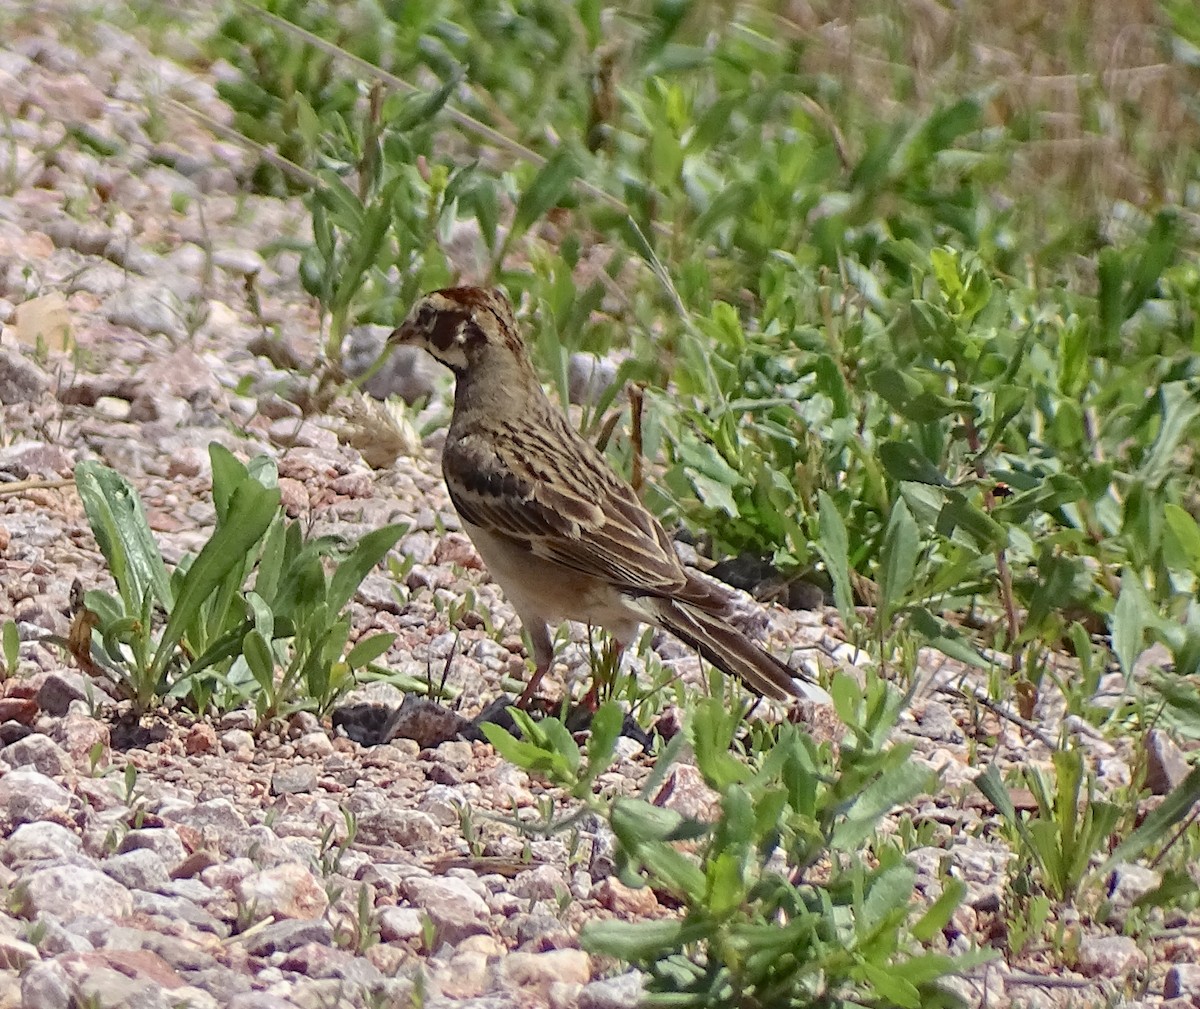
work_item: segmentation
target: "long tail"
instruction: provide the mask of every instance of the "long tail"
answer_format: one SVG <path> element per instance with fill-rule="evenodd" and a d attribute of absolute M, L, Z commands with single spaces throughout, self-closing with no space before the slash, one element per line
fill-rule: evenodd
<path fill-rule="evenodd" d="M 832 705 L 832 699 L 825 690 L 807 680 L 806 674 L 792 668 L 760 648 L 722 617 L 685 602 L 657 597 L 653 602 L 661 626 L 698 650 L 703 657 L 729 675 L 737 677 L 749 688 L 758 694 L 778 700 L 801 698 L 820 704 Z"/>

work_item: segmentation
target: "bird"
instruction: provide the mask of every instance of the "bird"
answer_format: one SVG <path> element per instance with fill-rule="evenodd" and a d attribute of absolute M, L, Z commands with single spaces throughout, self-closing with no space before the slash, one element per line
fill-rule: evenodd
<path fill-rule="evenodd" d="M 499 289 L 459 286 L 436 290 L 418 299 L 401 325 L 390 334 L 389 345 L 418 346 L 452 371 L 455 381 L 452 416 L 443 449 L 442 470 L 449 497 L 478 554 L 516 612 L 530 640 L 535 669 L 516 705 L 526 708 L 555 657 L 550 630 L 568 619 L 604 628 L 614 637 L 618 658 L 644 623 L 669 631 L 725 673 L 734 676 L 755 693 L 780 701 L 800 699 L 831 705 L 830 696 L 806 676 L 759 647 L 730 622 L 735 598 L 731 588 L 684 568 L 665 529 L 600 451 L 575 430 L 565 413 L 551 402 L 534 371 L 509 298 Z"/>

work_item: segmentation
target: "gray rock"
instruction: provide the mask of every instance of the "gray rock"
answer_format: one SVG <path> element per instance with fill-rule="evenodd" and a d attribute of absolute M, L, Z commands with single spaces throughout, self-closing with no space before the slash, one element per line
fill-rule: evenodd
<path fill-rule="evenodd" d="M 365 393 L 377 399 L 384 399 L 396 394 L 410 404 L 429 397 L 436 388 L 439 369 L 427 355 L 414 347 L 395 347 L 372 376 L 364 381 L 362 388 Z M 343 350 L 343 365 L 349 377 L 358 378 L 366 373 L 376 364 L 392 327 L 367 325 L 355 327 L 348 335 Z"/>
<path fill-rule="evenodd" d="M 641 1003 L 644 992 L 644 978 L 640 971 L 632 971 L 612 978 L 590 982 L 584 986 L 578 997 L 577 1009 L 632 1009 Z"/>
<path fill-rule="evenodd" d="M 36 871 L 25 879 L 23 888 L 24 908 L 27 915 L 49 914 L 67 920 L 85 915 L 97 915 L 115 919 L 127 916 L 133 911 L 133 899 L 128 889 L 99 870 L 74 865 L 52 867 Z"/>
<path fill-rule="evenodd" d="M 1190 765 L 1176 744 L 1167 733 L 1159 729 L 1152 729 L 1146 734 L 1145 741 L 1147 762 L 1146 767 L 1146 784 L 1154 795 L 1166 795 L 1185 778 L 1190 769 Z"/>
<path fill-rule="evenodd" d="M 74 797 L 63 787 L 42 773 L 31 769 L 16 769 L 0 777 L 0 830 L 11 831 L 17 824 L 42 820 L 65 820 L 75 803 Z"/>
<path fill-rule="evenodd" d="M 115 968 L 91 966 L 77 982 L 77 1003 L 98 1009 L 173 1009 L 179 1003 L 160 982 L 143 977 L 130 977 Z"/>
<path fill-rule="evenodd" d="M 429 850 L 440 836 L 440 829 L 434 819 L 426 813 L 417 810 L 398 808 L 390 806 L 362 817 L 359 822 L 359 838 L 367 843 L 383 845 L 393 845 L 412 851 L 420 852 Z"/>
<path fill-rule="evenodd" d="M 138 850 L 152 850 L 170 870 L 179 865 L 187 856 L 187 851 L 177 832 L 169 828 L 139 828 L 127 832 L 118 846 L 118 853 L 126 853 Z"/>
<path fill-rule="evenodd" d="M 530 913 L 518 913 L 504 923 L 501 929 L 503 935 L 515 937 L 519 945 L 527 952 L 536 952 L 562 948 L 575 945 L 575 938 L 556 916 L 547 910 L 536 910 Z"/>
<path fill-rule="evenodd" d="M 613 361 L 590 353 L 578 352 L 570 355 L 568 363 L 568 394 L 570 402 L 575 405 L 595 405 L 616 380 L 619 366 Z"/>
<path fill-rule="evenodd" d="M 36 946 L 12 936 L 0 934 L 0 970 L 11 971 L 21 971 L 29 965 L 41 960 L 41 954 Z"/>
<path fill-rule="evenodd" d="M 422 935 L 426 918 L 425 912 L 417 908 L 409 907 L 388 906 L 379 910 L 377 918 L 381 939 L 385 942 L 401 941 Z"/>
<path fill-rule="evenodd" d="M 58 961 L 46 961 L 35 965 L 24 973 L 21 986 L 22 1006 L 28 1009 L 70 1009 L 75 1003 L 73 997 L 75 987 L 63 966 Z"/>
<path fill-rule="evenodd" d="M 272 916 L 294 919 L 318 919 L 328 907 L 328 899 L 323 884 L 303 865 L 291 863 L 281 865 L 252 874 L 238 881 L 235 886 L 235 894 L 242 905 L 253 909 L 256 919 Z"/>
<path fill-rule="evenodd" d="M 542 864 L 535 868 L 518 873 L 513 882 L 512 892 L 521 897 L 536 900 L 556 900 L 563 893 L 568 891 L 568 886 L 560 871 L 554 865 Z"/>
<path fill-rule="evenodd" d="M 1090 938 L 1081 944 L 1078 957 L 1078 970 L 1087 977 L 1119 978 L 1127 975 L 1130 971 L 1144 969 L 1148 962 L 1146 955 L 1132 938 L 1124 936 L 1103 936 L 1096 938 Z"/>
<path fill-rule="evenodd" d="M 1143 866 L 1122 862 L 1114 867 L 1109 879 L 1109 898 L 1115 908 L 1122 910 L 1130 908 L 1137 900 L 1160 885 L 1162 881 L 1161 874 Z"/>
<path fill-rule="evenodd" d="M 170 881 L 168 869 L 159 855 L 149 849 L 143 848 L 112 856 L 101 864 L 102 870 L 113 879 L 130 889 L 157 892 L 166 887 Z"/>
<path fill-rule="evenodd" d="M 41 936 L 39 943 L 39 949 L 44 957 L 57 956 L 61 954 L 85 952 L 93 950 L 95 945 L 86 937 L 68 929 L 54 917 L 36 919 Z"/>
<path fill-rule="evenodd" d="M 0 758 L 15 768 L 30 766 L 44 774 L 51 777 L 64 777 L 74 770 L 70 757 L 48 736 L 35 732 L 3 748 L 0 752 Z"/>
<path fill-rule="evenodd" d="M 420 811 L 426 813 L 437 823 L 443 826 L 457 825 L 460 821 L 460 810 L 471 805 L 459 788 L 445 785 L 432 785 L 417 804 Z"/>
<path fill-rule="evenodd" d="M 262 991 L 250 991 L 235 995 L 227 1003 L 229 1009 L 297 1009 L 296 1003 L 285 998 Z"/>
<path fill-rule="evenodd" d="M 1163 994 L 1167 999 L 1185 997 L 1190 997 L 1194 999 L 1200 995 L 1200 965 L 1192 964 L 1174 964 L 1168 971 L 1164 980 Z"/>
<path fill-rule="evenodd" d="M 0 345 L 0 404 L 34 403 L 42 399 L 46 394 L 49 384 L 49 379 L 41 370 L 17 351 Z"/>
<path fill-rule="evenodd" d="M 322 729 L 306 733 L 296 740 L 296 753 L 301 757 L 310 759 L 330 757 L 333 753 L 333 745 L 328 735 Z"/>
<path fill-rule="evenodd" d="M 245 276 L 253 276 L 259 274 L 265 267 L 265 262 L 260 254 L 253 249 L 233 248 L 214 250 L 212 257 L 214 264 L 227 272 L 239 274 Z"/>
<path fill-rule="evenodd" d="M 298 794 L 310 792 L 316 788 L 319 780 L 317 769 L 310 764 L 301 764 L 282 769 L 274 774 L 271 779 L 271 791 L 273 795 Z"/>
<path fill-rule="evenodd" d="M 233 1006 L 237 999 L 251 992 L 253 982 L 251 978 L 242 972 L 220 965 L 193 971 L 181 971 L 181 975 L 193 986 L 201 989 L 212 995 L 221 1006 Z"/>
<path fill-rule="evenodd" d="M 310 920 L 287 920 L 275 922 L 247 934 L 241 941 L 247 952 L 254 956 L 265 957 L 281 952 L 288 952 L 310 943 L 330 944 L 333 938 L 332 928 L 327 921 L 320 919 Z"/>
<path fill-rule="evenodd" d="M 9 837 L 0 848 L 0 862 L 14 869 L 30 863 L 65 859 L 81 852 L 81 839 L 65 826 L 51 822 L 35 822 L 20 825 Z"/>
<path fill-rule="evenodd" d="M 218 798 L 202 802 L 188 808 L 174 810 L 170 815 L 171 820 L 182 825 L 198 830 L 210 828 L 220 835 L 246 830 L 248 825 L 244 817 L 229 799 Z"/>
<path fill-rule="evenodd" d="M 177 294 L 165 285 L 150 281 L 139 280 L 132 282 L 105 301 L 105 310 L 108 321 L 116 325 L 126 326 L 138 332 L 148 335 L 162 334 L 174 341 L 185 339 L 187 332 L 184 322 L 187 311 Z"/>
<path fill-rule="evenodd" d="M 329 939 L 307 943 L 292 950 L 282 963 L 285 969 L 298 972 L 308 978 L 319 979 L 335 979 L 360 988 L 373 986 L 383 979 L 383 975 L 369 960 L 357 957 L 346 951 L 332 947 Z"/>
<path fill-rule="evenodd" d="M 455 945 L 471 935 L 489 932 L 487 903 L 462 879 L 447 877 L 411 877 L 402 884 L 401 891 L 411 906 L 425 911 L 434 926 L 438 941 Z"/>
<path fill-rule="evenodd" d="M 235 752 L 243 750 L 253 751 L 255 747 L 255 740 L 251 732 L 244 729 L 232 729 L 222 733 L 220 738 L 223 749 L 227 752 Z"/>
<path fill-rule="evenodd" d="M 59 670 L 48 675 L 39 689 L 37 700 L 40 708 L 48 714 L 58 716 L 66 715 L 71 702 L 77 700 L 87 701 L 91 698 L 104 698 L 104 693 L 87 678 L 81 674 L 68 670 Z"/>
<path fill-rule="evenodd" d="M 70 474 L 74 467 L 75 461 L 74 453 L 66 447 L 39 441 L 19 441 L 0 448 L 0 469 L 12 473 L 37 475 L 47 478 L 53 478 Z"/>

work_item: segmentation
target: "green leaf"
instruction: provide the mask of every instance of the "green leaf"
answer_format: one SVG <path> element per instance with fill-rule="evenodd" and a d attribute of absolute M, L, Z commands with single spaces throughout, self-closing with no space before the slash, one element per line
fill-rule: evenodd
<path fill-rule="evenodd" d="M 851 804 L 842 821 L 837 824 L 830 841 L 830 848 L 842 851 L 852 851 L 877 828 L 880 820 L 893 809 L 922 793 L 932 791 L 936 778 L 932 771 L 916 762 L 906 761 L 891 768 L 864 788 Z"/>
<path fill-rule="evenodd" d="M 253 629 L 246 633 L 242 641 L 242 654 L 245 658 L 251 673 L 262 691 L 269 696 L 273 696 L 275 692 L 275 664 L 270 645 L 258 631 Z"/>
<path fill-rule="evenodd" d="M 1177 455 L 1182 444 L 1194 439 L 1196 418 L 1200 416 L 1200 400 L 1187 381 L 1165 382 L 1158 391 L 1160 425 L 1158 433 L 1139 471 L 1140 478 L 1150 487 L 1159 487 L 1166 478 L 1177 470 L 1179 463 Z"/>
<path fill-rule="evenodd" d="M 1006 529 L 980 508 L 969 502 L 964 495 L 957 491 L 946 491 L 945 503 L 938 517 L 936 528 L 940 535 L 950 537 L 955 529 L 961 529 L 980 550 L 995 551 L 1006 545 L 1007 537 Z"/>
<path fill-rule="evenodd" d="M 350 552 L 339 564 L 330 581 L 326 601 L 333 611 L 339 611 L 347 604 L 365 577 L 384 557 L 409 528 L 407 524 L 400 523 L 386 526 L 366 534 L 357 542 Z"/>
<path fill-rule="evenodd" d="M 1164 839 L 1170 829 L 1191 811 L 1200 798 L 1200 768 L 1193 768 L 1179 785 L 1174 788 L 1157 807 L 1152 810 L 1138 827 L 1116 847 L 1105 863 L 1105 872 L 1117 863 L 1131 861 L 1136 858 L 1150 846 Z"/>
<path fill-rule="evenodd" d="M 227 519 L 230 501 L 236 488 L 249 477 L 248 469 L 225 447 L 214 441 L 208 445 L 212 472 L 212 494 L 218 525 Z"/>
<path fill-rule="evenodd" d="M 670 919 L 636 922 L 627 922 L 608 919 L 588 922 L 580 932 L 580 944 L 590 953 L 609 956 L 631 963 L 651 962 L 657 959 L 666 951 L 678 949 L 689 940 L 684 938 L 690 931 L 681 920 Z"/>
<path fill-rule="evenodd" d="M 898 498 L 892 507 L 881 553 L 880 596 L 883 623 L 887 624 L 911 591 L 920 549 L 919 531 L 903 498 Z"/>
<path fill-rule="evenodd" d="M 905 1009 L 919 1009 L 922 1003 L 921 994 L 915 986 L 901 977 L 890 967 L 864 961 L 859 965 L 859 969 L 874 990 L 890 1004 Z"/>
<path fill-rule="evenodd" d="M 345 658 L 347 665 L 352 669 L 357 669 L 367 665 L 387 652 L 396 638 L 396 634 L 389 632 L 371 635 L 358 641 Z"/>
<path fill-rule="evenodd" d="M 920 943 L 929 943 L 948 923 L 967 892 L 966 884 L 961 880 L 946 877 L 942 879 L 942 893 L 926 910 L 922 916 L 912 927 L 912 934 Z"/>
<path fill-rule="evenodd" d="M 10 618 L 4 622 L 2 634 L 2 644 L 5 674 L 10 676 L 16 671 L 19 660 L 20 637 L 16 622 Z"/>
<path fill-rule="evenodd" d="M 910 481 L 941 486 L 949 486 L 949 482 L 915 445 L 905 442 L 889 440 L 881 444 L 879 450 L 880 461 L 888 475 L 898 482 Z"/>
<path fill-rule="evenodd" d="M 815 546 L 825 564 L 833 585 L 834 600 L 840 615 L 847 624 L 854 623 L 854 610 L 852 589 L 850 578 L 848 536 L 844 522 L 832 499 L 823 489 L 818 494 L 819 512 L 818 525 L 819 537 Z"/>
<path fill-rule="evenodd" d="M 543 166 L 519 198 L 513 219 L 509 241 L 522 234 L 537 220 L 556 205 L 567 191 L 579 172 L 578 164 L 572 153 L 565 148 L 560 148 Z"/>
<path fill-rule="evenodd" d="M 668 810 L 642 799 L 632 799 L 624 796 L 613 802 L 610 822 L 613 832 L 624 846 L 635 850 L 647 842 L 683 840 L 679 833 L 688 822 L 677 810 Z"/>
<path fill-rule="evenodd" d="M 576 797 L 582 798 L 590 789 L 597 776 L 607 770 L 611 763 L 616 743 L 620 735 L 624 720 L 624 713 L 619 704 L 613 701 L 606 701 L 596 712 L 592 719 L 590 737 L 587 748 L 587 761 L 586 770 L 576 790 Z"/>
<path fill-rule="evenodd" d="M 185 627 L 189 625 L 206 599 L 218 588 L 230 570 L 244 563 L 251 549 L 264 535 L 275 515 L 281 495 L 277 488 L 267 488 L 255 481 L 247 480 L 236 489 L 230 502 L 227 522 L 216 530 L 187 572 L 155 654 L 154 671 L 161 675 L 181 638 Z"/>
<path fill-rule="evenodd" d="M 1177 505 L 1170 503 L 1164 505 L 1164 519 L 1167 531 L 1164 543 L 1164 559 L 1168 567 L 1200 574 L 1200 525 L 1189 512 Z"/>
<path fill-rule="evenodd" d="M 90 525 L 128 610 L 135 611 L 149 592 L 156 603 L 169 613 L 172 609 L 173 599 L 168 575 L 145 516 L 140 499 L 129 483 L 117 472 L 94 461 L 86 460 L 75 466 L 75 481 Z"/>
<path fill-rule="evenodd" d="M 1122 576 L 1121 587 L 1110 623 L 1113 650 L 1124 673 L 1131 676 L 1136 659 L 1142 650 L 1146 628 L 1151 624 L 1151 604 L 1140 581 L 1135 573 L 1127 569 Z"/>

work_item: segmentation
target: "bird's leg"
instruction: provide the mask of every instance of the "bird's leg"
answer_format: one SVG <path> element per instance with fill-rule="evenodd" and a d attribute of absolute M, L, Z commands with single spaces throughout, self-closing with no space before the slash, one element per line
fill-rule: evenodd
<path fill-rule="evenodd" d="M 528 634 L 532 647 L 532 654 L 535 664 L 535 670 L 520 698 L 516 702 L 515 706 L 524 710 L 533 699 L 541 680 L 548 671 L 553 661 L 553 644 L 547 627 L 544 623 L 536 621 L 528 621 L 522 620 Z"/>

